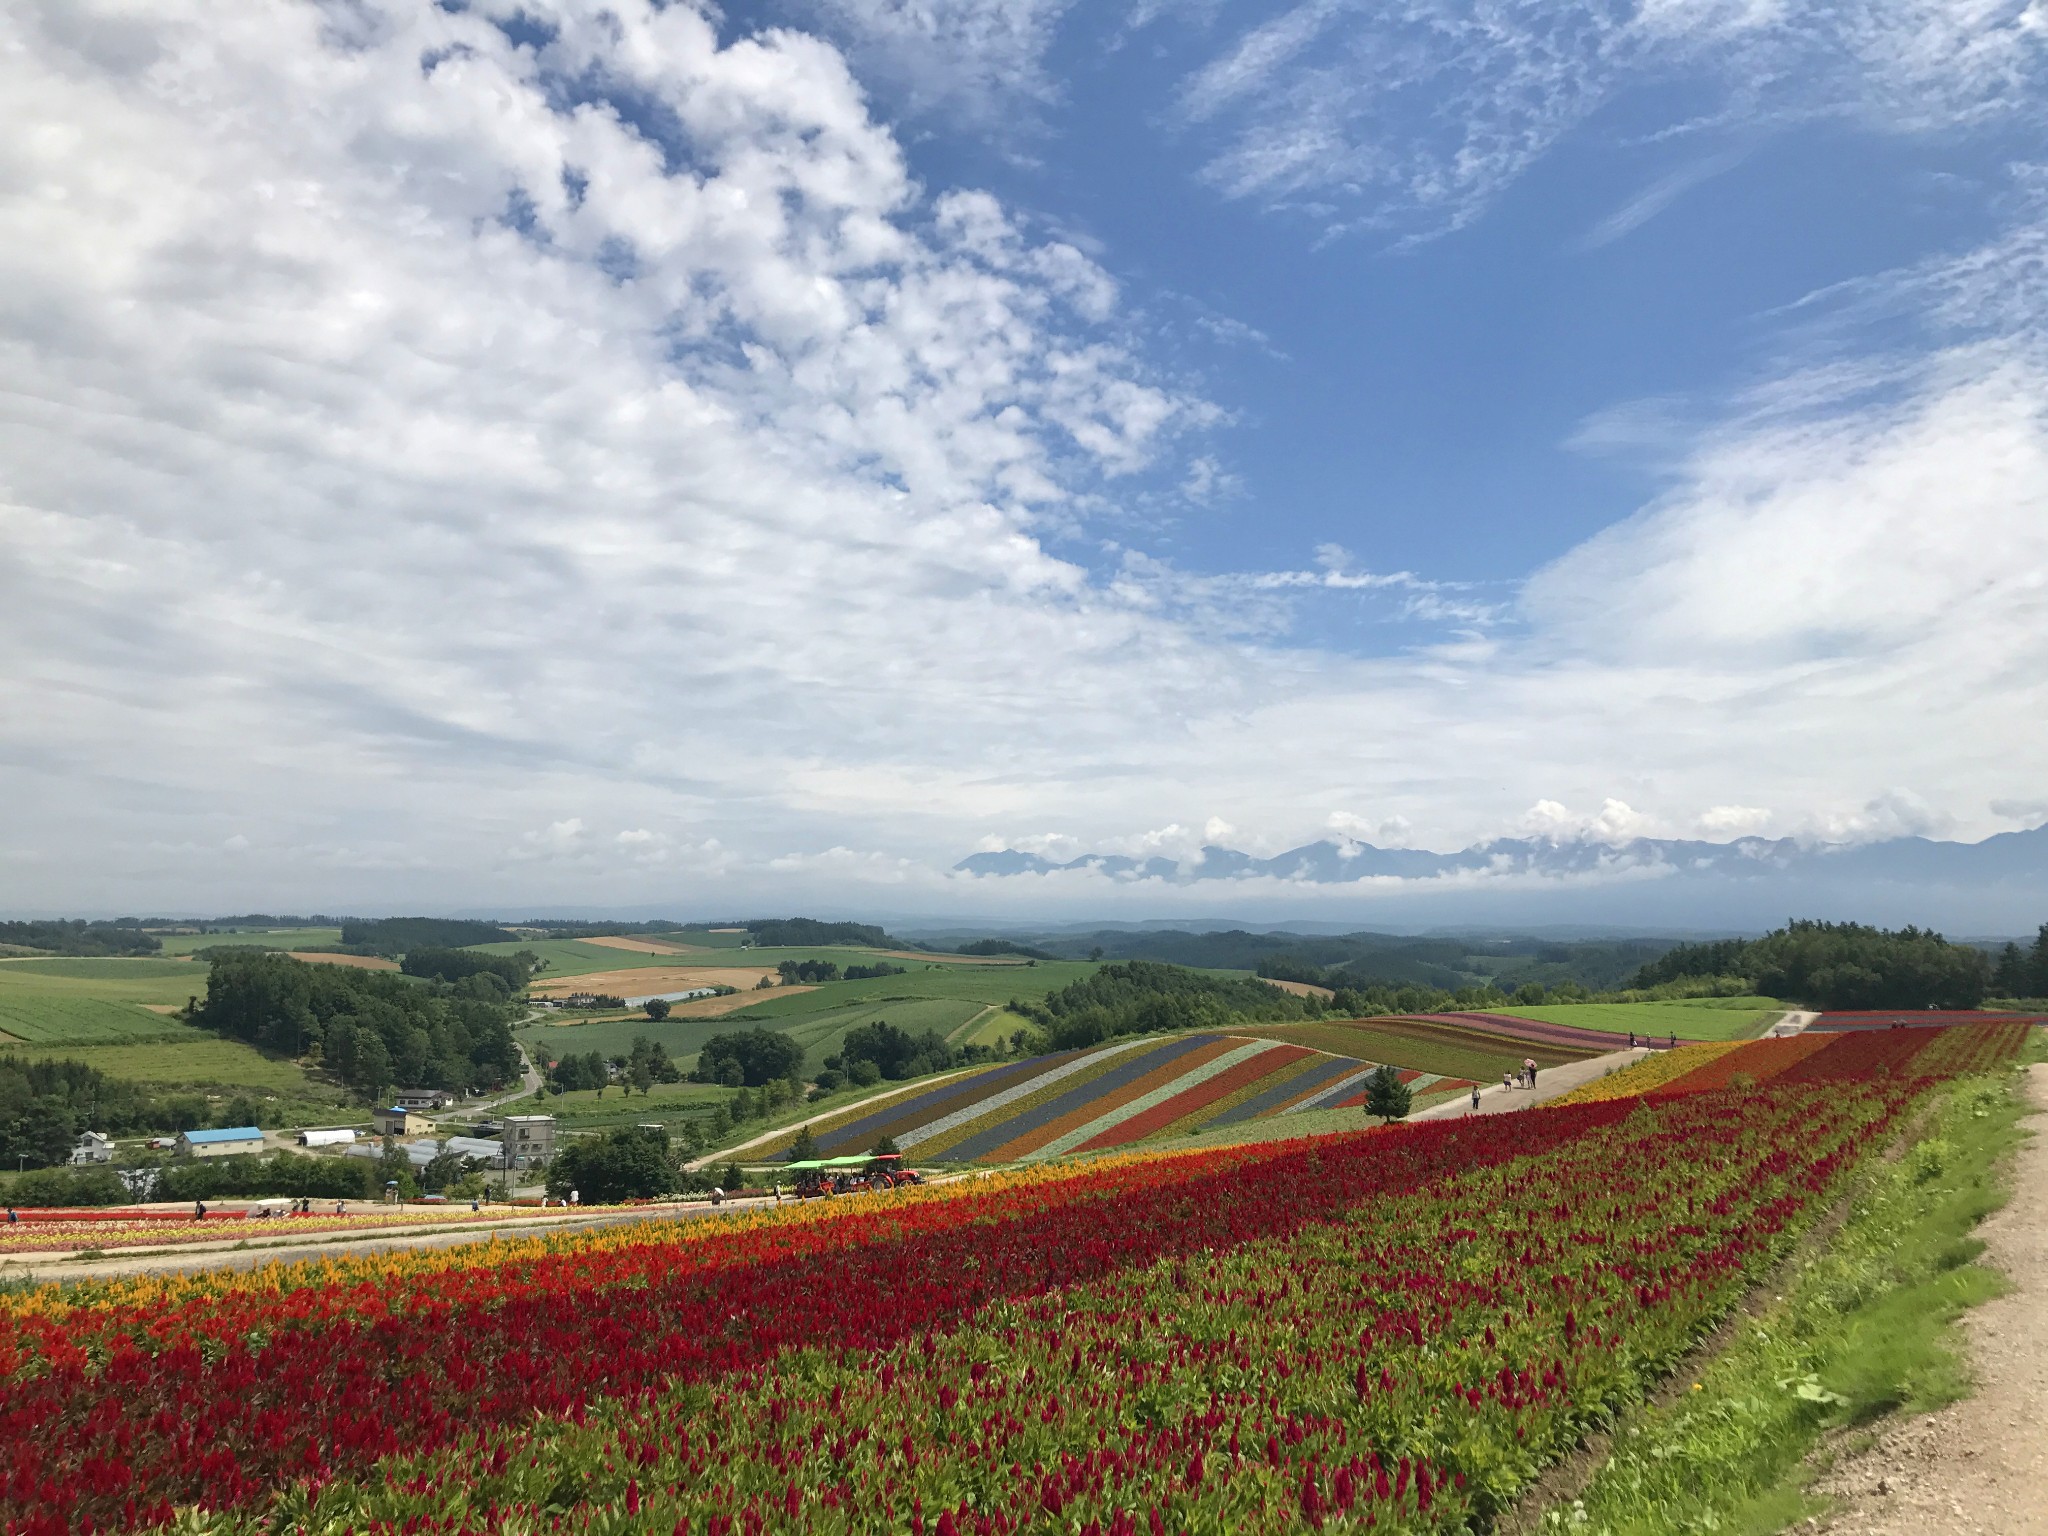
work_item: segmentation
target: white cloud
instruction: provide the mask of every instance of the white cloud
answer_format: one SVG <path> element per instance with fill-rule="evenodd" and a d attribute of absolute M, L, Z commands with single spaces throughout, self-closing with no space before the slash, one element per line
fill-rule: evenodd
<path fill-rule="evenodd" d="M 1018 106 L 1046 102 L 1056 93 L 1043 68 L 1043 58 L 1073 0 L 809 0 L 807 9 L 846 46 L 866 76 L 880 82 L 913 113 L 942 110 L 979 128 L 1012 127 Z"/>
<path fill-rule="evenodd" d="M 990 197 L 919 189 L 832 48 L 786 32 L 729 45 L 689 6 L 567 4 L 547 49 L 514 49 L 483 14 L 391 0 L 346 50 L 311 6 L 162 3 L 89 11 L 15 6 L 0 24 L 0 798 L 10 810 L 0 900 L 16 906 L 203 906 L 265 886 L 280 905 L 688 901 L 722 911 L 755 894 L 891 888 L 944 900 L 937 876 L 987 827 L 1047 828 L 1037 847 L 1193 858 L 1216 805 L 1260 848 L 1341 830 L 1329 807 L 1370 805 L 1372 840 L 1450 847 L 1498 832 L 1539 797 L 1562 806 L 1559 835 L 1701 825 L 1698 807 L 1770 807 L 1788 833 L 2001 827 L 1980 812 L 2048 780 L 2048 365 L 2033 316 L 1995 297 L 2030 280 L 2026 231 L 1893 288 L 1943 326 L 1927 354 L 1784 380 L 1671 454 L 1672 491 L 1531 580 L 1522 601 L 1330 550 L 1264 571 L 1201 575 L 1134 549 L 1106 580 L 1048 550 L 1046 528 L 1085 529 L 1136 473 L 1183 477 L 1172 443 L 1215 414 L 1148 370 L 1107 273 L 1070 242 L 1040 241 Z M 1365 658 L 1299 638 L 1305 601 L 1431 606 L 1471 629 L 1449 643 Z M 555 93 L 610 78 L 623 105 Z"/>
<path fill-rule="evenodd" d="M 1182 88 L 1181 114 L 1210 147 L 1207 177 L 1227 195 L 1304 204 L 1321 218 L 1431 231 L 1462 226 L 1548 149 L 1625 91 L 1666 90 L 1674 101 L 1714 100 L 1709 121 L 1753 129 L 1774 121 L 1838 115 L 1885 133 L 1945 128 L 2023 111 L 2038 97 L 2048 41 L 2035 0 L 1851 0 L 1850 4 L 1762 0 L 1483 5 L 1466 0 L 1407 0 L 1391 5 L 1307 0 L 1236 33 Z M 1716 164 L 1710 157 L 1651 189 L 1592 233 L 1593 244 L 1616 237 L 1652 215 Z"/>
<path fill-rule="evenodd" d="M 1766 831 L 1772 819 L 1772 812 L 1766 808 L 1737 805 L 1720 805 L 1710 807 L 1700 813 L 1698 823 L 1701 830 L 1713 838 L 1719 839 L 1757 835 Z"/>

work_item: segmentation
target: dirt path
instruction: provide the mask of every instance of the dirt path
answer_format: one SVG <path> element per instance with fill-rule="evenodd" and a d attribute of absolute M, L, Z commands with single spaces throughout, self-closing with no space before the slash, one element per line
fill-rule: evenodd
<path fill-rule="evenodd" d="M 1416 1113 L 1411 1118 L 1417 1120 L 1464 1117 L 1473 1114 L 1493 1114 L 1513 1112 L 1547 1102 L 1579 1086 L 1653 1054 L 1645 1047 L 1610 1052 L 1583 1061 L 1539 1069 L 1535 1089 L 1507 1088 L 1498 1082 L 1482 1087 L 1479 1109 L 1474 1110 L 1468 1093 Z"/>
<path fill-rule="evenodd" d="M 2030 1068 L 2028 1090 L 2037 1111 L 2028 1124 L 2036 1133 L 2015 1156 L 2012 1201 L 1980 1228 L 1989 1262 L 2012 1280 L 2012 1292 L 1967 1314 L 1961 1325 L 1977 1387 L 1975 1395 L 1933 1414 L 1901 1423 L 1822 1481 L 1818 1491 L 1839 1502 L 1835 1511 L 1801 1528 L 1839 1536 L 1925 1536 L 1931 1532 L 1967 1532 L 1990 1536 L 2048 1536 L 2048 1134 L 2048 1065 Z"/>

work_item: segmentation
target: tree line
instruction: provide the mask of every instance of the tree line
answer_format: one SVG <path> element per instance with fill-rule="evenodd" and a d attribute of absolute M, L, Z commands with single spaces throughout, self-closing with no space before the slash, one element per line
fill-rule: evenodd
<path fill-rule="evenodd" d="M 786 960 L 779 963 L 777 969 L 784 985 L 810 984 L 814 985 L 843 980 L 875 979 L 905 973 L 905 968 L 885 961 L 842 965 L 828 960 Z"/>
<path fill-rule="evenodd" d="M 0 922 L 0 945 L 31 949 L 68 957 L 123 957 L 155 955 L 161 952 L 161 941 L 129 920 L 114 922 L 57 919 Z"/>
<path fill-rule="evenodd" d="M 1704 978 L 1739 978 L 1749 991 L 1832 1010 L 1905 1009 L 1974 1009 L 1984 1001 L 1992 986 L 1994 966 L 1981 950 L 1914 926 L 1890 931 L 1855 923 L 1798 919 L 1755 940 L 1736 939 L 1680 945 L 1639 969 L 1635 979 L 1640 988 Z M 2014 980 L 2030 980 L 2030 959 L 2023 955 Z M 2048 946 L 2037 940 L 2035 954 L 2048 953 Z"/>
<path fill-rule="evenodd" d="M 509 1027 L 517 1011 L 505 1002 L 499 977 L 484 972 L 451 984 L 420 985 L 389 974 L 334 965 L 306 964 L 282 955 L 253 953 L 225 956 L 212 966 L 205 1000 L 190 1016 L 195 1025 L 324 1067 L 369 1100 L 383 1097 L 393 1086 L 441 1088 L 459 1092 L 500 1087 L 518 1076 L 521 1060 Z"/>
<path fill-rule="evenodd" d="M 266 1116 L 262 1103 L 248 1095 L 234 1095 L 216 1113 L 204 1097 L 188 1092 L 159 1092 L 145 1085 L 115 1078 L 74 1059 L 50 1058 L 28 1061 L 13 1055 L 0 1055 L 0 1166 L 41 1167 L 67 1162 L 80 1134 L 90 1130 L 114 1135 L 167 1134 L 210 1126 L 256 1125 Z"/>

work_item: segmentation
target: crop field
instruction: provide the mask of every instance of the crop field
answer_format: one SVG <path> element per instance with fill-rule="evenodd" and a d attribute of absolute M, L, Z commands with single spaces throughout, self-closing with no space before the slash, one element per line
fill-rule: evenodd
<path fill-rule="evenodd" d="M 774 971 L 783 961 L 828 961 L 839 964 L 871 964 L 880 958 L 909 967 L 932 965 L 977 971 L 1012 970 L 1028 973 L 1029 967 L 965 961 L 956 956 L 926 956 L 913 952 L 882 951 L 853 947 L 694 947 L 682 956 L 671 951 L 617 947 L 615 941 L 569 940 L 530 940 L 473 946 L 478 952 L 508 955 L 526 949 L 548 963 L 538 979 L 551 981 L 632 967 L 677 965 Z"/>
<path fill-rule="evenodd" d="M 1519 1069 L 1525 1058 L 1534 1057 L 1542 1068 L 1584 1059 L 1590 1050 L 1510 1039 L 1471 1028 L 1414 1021 L 1376 1020 L 1320 1021 L 1248 1028 L 1239 1033 L 1292 1042 L 1332 1053 L 1448 1077 L 1487 1082 L 1498 1080 L 1502 1072 Z"/>
<path fill-rule="evenodd" d="M 1950 1075 L 2003 1066 L 2024 1029 L 1995 1026 L 1836 1035 L 1768 1078 L 1668 1084 L 1645 1114 L 1633 1097 L 1256 1146 L 1107 1157 L 855 1200 L 229 1272 L 141 1277 L 0 1294 L 0 1523 L 27 1536 L 186 1524 L 230 1536 L 277 1530 L 374 1530 L 456 1536 L 515 1530 L 692 1532 L 692 1536 L 843 1536 L 881 1530 L 945 1536 L 1463 1532 L 1497 1527 L 1546 1469 L 1657 1389 L 1839 1199 L 1856 1171 Z"/>
<path fill-rule="evenodd" d="M 897 1096 L 878 1106 L 856 1105 L 813 1126 L 813 1137 L 824 1156 L 862 1152 L 886 1135 L 917 1161 L 1001 1163 L 1107 1151 L 1150 1140 L 1196 1135 L 1284 1115 L 1362 1105 L 1370 1062 L 1272 1038 L 1201 1033 L 1139 1040 L 1011 1062 L 947 1078 L 928 1089 Z M 1401 1075 L 1416 1095 L 1471 1086 L 1435 1073 L 1407 1069 Z M 764 1156 L 788 1145 L 784 1137 L 763 1150 Z"/>
<path fill-rule="evenodd" d="M 729 1100 L 732 1091 L 716 1085 L 684 1083 L 657 1084 L 645 1095 L 616 1086 L 607 1089 L 600 1098 L 595 1090 L 581 1090 L 558 1096 L 550 1096 L 542 1103 L 531 1105 L 531 1109 L 556 1116 L 564 1130 L 599 1130 L 645 1123 L 663 1123 L 673 1130 L 684 1120 L 709 1114 L 716 1104 Z M 510 1107 L 512 1112 L 529 1112 L 527 1103 Z"/>
<path fill-rule="evenodd" d="M 816 1011 L 863 999 L 902 997 L 954 998 L 999 1005 L 1013 999 L 1037 999 L 1090 975 L 1098 966 L 1088 962 L 1042 962 L 1035 966 L 954 965 L 941 968 L 920 968 L 909 962 L 893 962 L 907 965 L 903 975 L 824 984 L 801 996 L 768 992 L 745 1010 L 746 1017 L 766 1020 L 791 1014 Z"/>
<path fill-rule="evenodd" d="M 342 941 L 339 927 L 304 927 L 284 929 L 255 929 L 205 934 L 158 934 L 164 955 L 187 955 L 196 950 L 217 946 L 256 945 L 281 951 L 288 951 L 338 945 Z"/>
<path fill-rule="evenodd" d="M 1783 1013 L 1782 1007 L 1769 999 L 1717 999 L 1640 1003 L 1605 1003 L 1519 1006 L 1486 1011 L 1498 1014 L 1623 1035 L 1632 1030 L 1640 1034 L 1696 1040 L 1727 1040 L 1755 1037 Z"/>
<path fill-rule="evenodd" d="M 183 1005 L 190 996 L 206 991 L 207 967 L 187 961 L 105 958 L 43 958 L 0 962 L 0 1034 L 33 1045 L 91 1045 L 178 1038 L 189 1032 L 157 1010 Z"/>
<path fill-rule="evenodd" d="M 627 1053 L 636 1037 L 644 1036 L 662 1043 L 676 1062 L 687 1069 L 710 1036 L 759 1027 L 790 1036 L 804 1046 L 806 1071 L 817 1071 L 826 1056 L 834 1054 L 848 1029 L 884 1019 L 915 1035 L 931 1028 L 943 1035 L 983 1010 L 983 1005 L 960 999 L 914 997 L 879 1001 L 857 1001 L 834 1008 L 765 1019 L 729 1016 L 715 1019 L 671 1018 L 656 1022 L 642 1015 L 586 1024 L 534 1024 L 516 1030 L 518 1040 L 549 1059 L 596 1050 L 608 1056 Z"/>
<path fill-rule="evenodd" d="M 51 1052 L 19 1045 L 3 1047 L 17 1054 L 54 1054 L 82 1062 L 111 1076 L 156 1086 L 222 1090 L 251 1089 L 289 1098 L 334 1103 L 344 1101 L 340 1091 L 315 1079 L 296 1063 L 267 1056 L 245 1043 L 177 1026 L 183 1034 L 178 1040 L 77 1046 Z"/>

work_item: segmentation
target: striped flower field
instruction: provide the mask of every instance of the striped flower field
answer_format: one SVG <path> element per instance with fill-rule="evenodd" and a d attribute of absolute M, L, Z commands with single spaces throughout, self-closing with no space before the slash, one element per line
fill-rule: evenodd
<path fill-rule="evenodd" d="M 1507 1527 L 1546 1471 L 1661 1387 L 1843 1196 L 1848 1178 L 1955 1075 L 2002 1074 L 2027 1039 L 2024 1023 L 1823 1034 L 1683 1057 L 1691 1071 L 1639 1103 L 1585 1103 L 1244 1146 L 1125 1153 L 841 1201 L 203 1274 L 143 1275 L 0 1292 L 0 1527 L 13 1536 L 267 1536 L 359 1532 L 381 1536 L 869 1536 L 1292 1536 L 1370 1530 L 1377 1536 L 1446 1536 Z M 998 1090 L 1050 1116 L 1031 1134 L 1086 1146 L 1104 1134 L 1068 1094 L 1114 1077 L 1144 1124 L 1171 1127 L 1193 1114 L 1264 1113 L 1347 1091 L 1341 1071 L 1300 1046 L 1212 1034 L 1011 1065 Z"/>
<path fill-rule="evenodd" d="M 1095 1152 L 1312 1110 L 1362 1108 L 1371 1061 L 1277 1038 L 1203 1033 L 1126 1042 L 1029 1059 L 963 1075 L 871 1108 L 862 1106 L 811 1128 L 820 1154 L 828 1156 L 860 1153 L 889 1136 L 906 1155 L 923 1162 L 1008 1163 Z M 1400 1074 L 1417 1098 L 1468 1090 L 1467 1079 L 1410 1069 Z"/>

